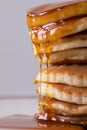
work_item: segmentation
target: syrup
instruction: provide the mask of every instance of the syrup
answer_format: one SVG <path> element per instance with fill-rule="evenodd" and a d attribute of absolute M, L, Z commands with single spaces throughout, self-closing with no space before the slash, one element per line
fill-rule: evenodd
<path fill-rule="evenodd" d="M 42 25 L 53 22 L 54 21 L 60 21 L 62 18 L 63 20 L 66 19 L 79 16 L 87 14 L 87 1 L 85 0 L 76 0 L 78 1 L 72 0 L 74 1 L 64 2 L 60 2 L 62 3 L 58 2 L 44 5 L 29 9 L 27 12 L 27 23 L 30 27 L 34 27 L 37 26 Z"/>
<path fill-rule="evenodd" d="M 42 69 L 46 67 L 48 70 L 49 65 L 48 60 L 49 62 L 49 54 L 41 54 L 43 55 L 39 55 L 40 61 L 40 86 L 41 86 L 42 78 Z M 45 65 L 43 65 L 43 57 L 46 57 L 47 59 L 47 64 Z M 49 77 L 47 73 L 47 75 L 47 88 L 48 86 L 48 79 Z M 39 99 L 41 96 L 41 87 L 40 88 L 40 92 Z"/>
<path fill-rule="evenodd" d="M 41 120 L 38 120 L 33 116 L 17 115 L 13 115 L 15 116 L 10 116 L 3 118 L 0 119 L 0 130 L 54 130 L 52 129 L 59 130 L 84 130 L 84 128 L 80 126 L 73 125 L 61 123 L 54 122 Z"/>
<path fill-rule="evenodd" d="M 32 8 L 28 10 L 27 15 L 28 16 L 32 17 L 45 15 L 46 14 L 51 13 L 55 11 L 59 11 L 65 7 L 66 6 L 70 6 L 70 5 L 78 3 L 83 1 L 83 0 L 78 0 L 80 1 L 75 1 L 63 2 L 59 3 L 59 2 L 48 4 L 36 7 L 37 8 Z M 84 2 L 87 1 L 85 0 L 84 0 Z"/>
<path fill-rule="evenodd" d="M 41 85 L 42 77 L 42 73 L 41 72 L 43 67 L 42 66 L 42 55 L 39 56 L 40 60 L 40 92 L 39 99 L 41 96 Z"/>

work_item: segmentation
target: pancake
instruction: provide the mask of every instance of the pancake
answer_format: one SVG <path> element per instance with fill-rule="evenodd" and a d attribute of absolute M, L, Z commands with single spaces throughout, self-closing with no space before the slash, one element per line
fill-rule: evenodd
<path fill-rule="evenodd" d="M 80 125 L 87 126 L 87 116 L 82 115 L 84 116 L 63 116 L 58 114 L 53 111 L 46 110 L 43 108 L 44 109 L 40 109 L 36 115 L 37 118 L 41 120 L 54 121 L 55 123 L 55 121 L 59 123 L 60 122 L 74 124 L 75 125 L 76 124 Z"/>
<path fill-rule="evenodd" d="M 42 69 L 38 75 L 36 79 L 37 82 L 42 82 L 55 83 L 59 83 L 71 85 L 79 87 L 87 87 L 87 65 L 77 65 L 73 64 L 75 65 L 67 65 L 53 66 L 46 68 Z"/>
<path fill-rule="evenodd" d="M 32 28 L 32 30 L 30 32 L 30 36 L 33 43 L 40 45 L 40 44 L 44 44 L 49 45 L 49 43 L 54 42 L 55 42 L 60 38 L 64 37 L 65 36 L 69 36 L 69 35 L 77 33 L 82 31 L 87 30 L 87 16 L 82 16 L 84 17 L 79 17 L 73 18 L 66 20 L 64 20 L 57 22 L 50 23 L 45 25 Z"/>
<path fill-rule="evenodd" d="M 87 88 L 79 87 L 72 86 L 63 84 L 55 84 L 45 83 L 41 83 L 40 87 L 39 87 L 35 90 L 37 90 L 37 94 L 38 93 L 45 96 L 52 98 L 58 99 L 59 100 L 68 102 L 72 103 L 83 104 L 87 104 Z"/>
<path fill-rule="evenodd" d="M 46 54 L 56 52 L 58 51 L 71 49 L 76 48 L 87 47 L 87 31 L 85 31 L 83 32 L 69 36 L 56 40 L 58 41 L 53 43 L 51 41 L 50 45 L 47 45 L 47 46 L 43 44 L 43 45 L 38 46 L 38 45 L 33 44 L 34 55 L 37 56 L 42 54 Z"/>
<path fill-rule="evenodd" d="M 44 64 L 48 64 L 46 63 L 51 64 L 66 64 L 64 63 L 68 64 L 77 63 L 84 64 L 85 63 L 86 65 L 87 61 L 87 48 L 82 48 L 78 49 L 74 49 L 68 50 L 60 51 L 50 54 L 49 58 L 43 55 L 42 58 L 42 63 Z"/>
<path fill-rule="evenodd" d="M 66 19 L 79 16 L 84 15 L 86 15 L 87 13 L 87 0 L 82 0 L 76 1 L 74 0 L 74 1 L 60 3 L 58 2 L 44 5 L 29 9 L 27 12 L 27 22 L 28 26 L 33 27 L 33 26 L 37 26 L 45 24 L 52 22 L 61 20 L 62 19 Z"/>
<path fill-rule="evenodd" d="M 58 115 L 58 114 L 64 116 L 83 116 L 83 115 L 87 116 L 87 105 L 83 105 L 81 104 L 77 105 L 79 104 L 70 103 L 62 101 L 57 100 L 53 98 L 49 98 L 44 96 L 42 97 L 38 100 L 39 108 L 40 108 L 39 111 L 43 110 L 47 110 L 52 111 Z"/>

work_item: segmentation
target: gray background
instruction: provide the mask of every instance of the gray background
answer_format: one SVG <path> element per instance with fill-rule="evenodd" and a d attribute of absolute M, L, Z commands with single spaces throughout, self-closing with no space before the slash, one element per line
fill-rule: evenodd
<path fill-rule="evenodd" d="M 35 90 L 36 86 L 32 84 L 32 78 L 38 73 L 39 69 L 39 62 L 34 58 L 32 49 L 32 45 L 29 38 L 28 29 L 26 23 L 26 12 L 28 8 L 42 4 L 53 2 L 58 2 L 59 0 L 48 0 L 50 1 L 44 0 L 0 0 L 0 97 L 8 97 L 13 96 L 11 97 L 31 96 L 35 96 Z"/>

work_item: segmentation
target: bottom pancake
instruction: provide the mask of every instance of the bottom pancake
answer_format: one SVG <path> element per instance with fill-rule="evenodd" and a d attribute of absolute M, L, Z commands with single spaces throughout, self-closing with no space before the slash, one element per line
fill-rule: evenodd
<path fill-rule="evenodd" d="M 80 116 L 73 117 L 71 116 L 63 116 L 56 114 L 55 116 L 55 114 L 51 112 L 51 114 L 47 112 L 49 111 L 44 111 L 44 109 L 42 112 L 38 113 L 34 116 L 37 116 L 35 117 L 41 120 L 54 121 L 58 122 L 59 124 L 59 122 L 68 123 L 76 125 L 80 125 L 85 126 L 87 127 L 87 116 L 80 117 Z"/>
<path fill-rule="evenodd" d="M 70 104 L 66 102 L 62 102 L 54 99 L 52 99 L 45 97 L 41 97 L 39 100 L 39 107 L 38 111 L 35 116 L 39 119 L 52 121 L 61 122 L 76 124 L 81 125 L 87 126 L 87 114 L 86 114 L 84 109 L 84 105 Z"/>

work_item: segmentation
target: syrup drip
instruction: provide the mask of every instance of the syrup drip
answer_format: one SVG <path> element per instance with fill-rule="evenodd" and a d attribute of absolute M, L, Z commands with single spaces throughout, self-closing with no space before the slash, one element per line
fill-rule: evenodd
<path fill-rule="evenodd" d="M 49 54 L 41 54 L 43 55 L 39 55 L 40 61 L 40 85 L 41 87 L 42 77 L 42 69 L 46 67 L 48 70 L 49 64 Z M 43 59 L 44 55 L 47 59 L 47 64 L 45 65 L 43 65 Z M 47 73 L 47 88 L 48 86 L 48 77 L 49 77 Z M 41 96 L 41 88 L 40 86 L 40 90 L 39 99 Z"/>
<path fill-rule="evenodd" d="M 42 66 L 42 55 L 39 56 L 40 60 L 40 90 L 39 99 L 41 96 L 41 85 L 42 77 L 42 73 L 41 72 L 43 67 Z"/>
<path fill-rule="evenodd" d="M 47 45 L 46 43 L 46 45 L 43 51 L 42 47 L 43 49 L 43 44 L 39 45 L 37 45 L 36 48 L 37 56 L 39 56 L 40 62 L 40 85 L 41 87 L 42 77 L 42 70 L 43 68 L 47 68 L 48 70 L 49 64 L 49 57 L 51 53 L 51 48 L 48 43 Z M 43 57 L 46 57 L 47 61 L 47 63 L 45 66 L 43 63 Z M 34 84 L 37 84 L 39 82 L 36 80 L 35 79 Z M 39 99 L 41 96 L 41 88 L 40 86 L 40 90 Z M 48 74 L 47 76 L 47 81 L 48 81 Z M 48 86 L 48 82 L 47 82 L 47 86 Z"/>
<path fill-rule="evenodd" d="M 46 56 L 47 60 L 47 65 L 46 63 L 47 68 L 47 70 L 48 72 L 49 62 L 49 56 L 51 55 L 47 54 Z M 47 88 L 48 88 L 48 80 L 49 76 L 47 72 Z M 47 94 L 47 90 L 46 91 L 46 96 Z"/>

